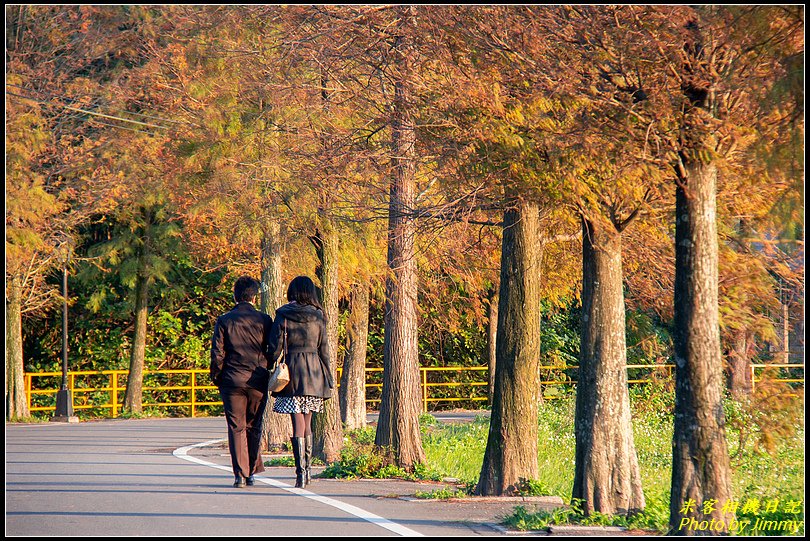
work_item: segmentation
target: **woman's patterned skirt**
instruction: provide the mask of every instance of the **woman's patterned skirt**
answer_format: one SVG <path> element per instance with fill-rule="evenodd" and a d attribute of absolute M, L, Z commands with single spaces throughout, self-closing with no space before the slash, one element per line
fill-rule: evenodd
<path fill-rule="evenodd" d="M 320 397 L 308 396 L 276 396 L 274 404 L 273 411 L 277 413 L 293 414 L 294 413 L 308 413 L 313 412 L 320 413 L 323 409 L 324 399 Z"/>

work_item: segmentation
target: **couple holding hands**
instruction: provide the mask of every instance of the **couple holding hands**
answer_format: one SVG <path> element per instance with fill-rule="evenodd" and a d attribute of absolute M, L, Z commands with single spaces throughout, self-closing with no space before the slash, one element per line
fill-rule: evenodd
<path fill-rule="evenodd" d="M 254 474 L 265 471 L 260 451 L 262 435 L 262 422 L 269 395 L 268 389 L 269 369 L 287 344 L 285 358 L 289 369 L 290 381 L 283 389 L 271 392 L 274 398 L 273 411 L 290 415 L 293 432 L 291 440 L 296 472 L 296 488 L 303 488 L 309 483 L 311 476 L 312 438 L 311 426 L 312 412 L 323 412 L 324 400 L 331 397 L 334 386 L 331 370 L 325 318 L 313 280 L 303 275 L 292 280 L 287 291 L 288 302 L 276 311 L 274 319 L 253 307 L 259 293 L 259 283 L 251 277 L 243 276 L 236 280 L 234 287 L 235 308 L 217 318 L 212 340 L 210 374 L 221 395 L 228 428 L 228 440 L 236 487 L 255 485 Z"/>

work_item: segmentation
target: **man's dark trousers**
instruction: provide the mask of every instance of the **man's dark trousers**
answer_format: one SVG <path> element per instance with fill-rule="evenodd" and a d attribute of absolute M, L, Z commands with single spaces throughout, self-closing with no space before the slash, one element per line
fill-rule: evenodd
<path fill-rule="evenodd" d="M 253 474 L 265 471 L 260 451 L 262 435 L 262 421 L 268 397 L 266 393 L 250 387 L 229 388 L 224 386 L 220 391 L 228 428 L 228 439 L 234 474 L 247 478 Z"/>

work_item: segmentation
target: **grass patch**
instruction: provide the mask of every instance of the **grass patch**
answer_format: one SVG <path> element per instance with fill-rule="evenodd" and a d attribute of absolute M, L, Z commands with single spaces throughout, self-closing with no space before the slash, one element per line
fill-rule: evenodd
<path fill-rule="evenodd" d="M 470 496 L 472 487 L 463 488 L 455 488 L 445 487 L 430 491 L 417 491 L 413 494 L 415 498 L 424 499 L 444 499 L 465 498 Z"/>
<path fill-rule="evenodd" d="M 577 502 L 573 502 L 569 507 L 549 511 L 529 512 L 524 506 L 517 506 L 512 514 L 504 519 L 503 523 L 517 530 L 545 530 L 554 525 L 612 526 L 624 527 L 631 530 L 638 530 L 657 531 L 663 534 L 667 529 L 659 527 L 661 523 L 666 524 L 668 517 L 668 509 L 661 501 L 648 502 L 648 507 L 644 511 L 631 516 L 609 515 L 594 513 L 586 516 L 581 510 Z"/>
<path fill-rule="evenodd" d="M 6 420 L 9 423 L 24 423 L 28 424 L 35 423 L 45 423 L 50 422 L 50 420 L 53 415 L 48 416 L 44 416 L 35 414 L 32 414 L 26 417 L 20 416 L 12 417 Z"/>

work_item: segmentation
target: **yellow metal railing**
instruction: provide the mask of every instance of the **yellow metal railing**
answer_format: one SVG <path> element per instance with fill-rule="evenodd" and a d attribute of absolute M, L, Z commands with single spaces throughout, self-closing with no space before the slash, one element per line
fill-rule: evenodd
<path fill-rule="evenodd" d="M 222 405 L 217 388 L 210 383 L 208 368 L 180 370 L 144 370 L 143 408 L 184 408 L 183 415 L 197 416 L 198 409 Z M 423 411 L 428 412 L 430 403 L 487 402 L 488 366 L 472 367 L 420 367 L 420 387 Z M 75 411 L 96 410 L 114 418 L 121 414 L 128 370 L 68 371 L 68 386 L 72 393 Z M 61 372 L 25 373 L 25 387 L 29 410 L 33 412 L 55 411 L 55 396 L 61 383 Z M 576 385 L 576 380 L 568 378 L 564 372 L 577 370 L 578 366 L 540 366 L 548 374 L 540 379 L 543 387 Z M 672 379 L 673 364 L 657 364 L 647 365 L 631 364 L 625 368 L 653 370 L 658 376 L 645 379 L 633 378 L 627 381 L 631 384 L 640 384 Z M 366 382 L 367 404 L 372 406 L 380 402 L 382 368 L 366 368 Z M 754 385 L 763 379 L 757 376 L 757 371 L 785 369 L 801 370 L 804 376 L 804 364 L 751 364 L 751 378 Z M 804 383 L 804 377 L 771 377 L 770 380 L 788 383 Z M 171 383 L 172 378 L 183 381 Z"/>

